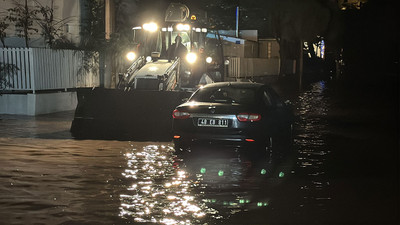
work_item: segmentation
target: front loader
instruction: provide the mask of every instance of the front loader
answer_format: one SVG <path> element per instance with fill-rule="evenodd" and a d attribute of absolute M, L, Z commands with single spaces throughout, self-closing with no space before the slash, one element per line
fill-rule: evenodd
<path fill-rule="evenodd" d="M 171 4 L 166 13 L 164 27 L 160 28 L 154 23 L 147 23 L 142 26 L 133 28 L 135 49 L 130 55 L 132 62 L 125 73 L 119 75 L 118 83 L 115 89 L 95 88 L 85 88 L 77 90 L 78 103 L 70 131 L 73 137 L 80 139 L 106 139 L 155 141 L 171 141 L 171 129 L 172 119 L 171 114 L 175 107 L 181 103 L 183 99 L 187 98 L 201 85 L 222 80 L 220 67 L 223 57 L 215 57 L 217 51 L 215 45 L 207 50 L 207 28 L 196 27 L 194 23 L 186 24 L 190 10 L 183 4 Z M 181 56 L 171 57 L 169 53 L 173 50 L 172 43 L 179 36 L 187 50 L 185 57 Z M 215 58 L 208 57 L 204 53 L 209 53 Z"/>

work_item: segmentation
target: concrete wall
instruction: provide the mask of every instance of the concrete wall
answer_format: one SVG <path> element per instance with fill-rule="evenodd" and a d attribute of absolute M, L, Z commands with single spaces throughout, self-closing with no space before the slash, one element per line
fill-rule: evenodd
<path fill-rule="evenodd" d="M 64 111 L 75 110 L 77 103 L 77 99 L 76 92 L 59 92 L 57 93 L 23 94 L 4 94 L 0 96 L 0 114 L 8 114 L 31 115 L 35 115 L 51 113 L 55 112 Z"/>

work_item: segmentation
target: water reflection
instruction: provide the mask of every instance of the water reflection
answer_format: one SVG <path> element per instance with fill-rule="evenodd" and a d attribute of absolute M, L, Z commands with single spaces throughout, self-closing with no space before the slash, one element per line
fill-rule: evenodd
<path fill-rule="evenodd" d="M 171 157 L 174 150 L 172 146 L 168 145 L 147 145 L 139 149 L 134 147 L 124 155 L 127 159 L 127 168 L 123 174 L 131 183 L 127 188 L 125 193 L 120 195 L 121 204 L 120 211 L 120 216 L 127 219 L 131 219 L 137 222 L 146 222 L 168 224 L 197 224 L 204 218 L 206 214 L 215 214 L 214 210 L 210 209 L 205 205 L 194 191 L 195 184 L 188 178 L 187 172 L 179 167 L 176 161 Z"/>
<path fill-rule="evenodd" d="M 267 179 L 271 177 L 269 166 L 267 162 L 252 162 L 242 157 L 238 154 L 235 155 L 234 149 L 223 149 L 219 148 L 205 149 L 198 148 L 194 150 L 202 153 L 197 154 L 188 154 L 183 157 L 184 159 L 182 164 L 188 172 L 195 185 L 194 185 L 196 192 L 201 193 L 201 196 L 208 207 L 212 208 L 220 213 L 212 218 L 217 219 L 226 219 L 231 215 L 259 207 L 265 207 L 269 205 L 269 194 L 264 185 L 267 184 Z M 226 152 L 226 155 L 221 154 L 221 152 Z M 212 154 L 216 152 L 220 154 Z"/>
<path fill-rule="evenodd" d="M 318 211 L 325 210 L 327 202 L 331 199 L 329 191 L 330 185 L 329 180 L 327 180 L 324 168 L 327 157 L 330 153 L 330 150 L 326 143 L 326 139 L 328 130 L 328 123 L 326 117 L 329 110 L 329 99 L 326 94 L 326 87 L 325 82 L 322 81 L 317 83 L 312 84 L 311 89 L 299 96 L 298 107 L 298 111 L 299 119 L 296 125 L 297 129 L 299 132 L 295 138 L 295 144 L 298 151 L 297 165 L 299 168 L 297 169 L 298 175 L 307 177 L 309 179 L 304 179 L 299 189 L 302 191 L 303 200 L 299 203 L 301 208 L 307 208 L 307 210 L 313 208 Z"/>
<path fill-rule="evenodd" d="M 257 163 L 242 159 L 236 152 L 231 149 L 206 149 L 196 148 L 191 153 L 176 155 L 172 144 L 162 145 L 148 144 L 139 148 L 135 145 L 126 153 L 127 167 L 122 175 L 126 178 L 128 186 L 120 196 L 120 217 L 131 221 L 147 223 L 176 224 L 195 224 L 212 223 L 226 219 L 235 214 L 260 208 L 269 207 L 271 195 L 269 191 L 278 186 L 290 170 L 272 172 L 271 168 L 268 168 L 266 163 Z M 228 155 L 216 155 L 211 152 L 230 152 Z"/>

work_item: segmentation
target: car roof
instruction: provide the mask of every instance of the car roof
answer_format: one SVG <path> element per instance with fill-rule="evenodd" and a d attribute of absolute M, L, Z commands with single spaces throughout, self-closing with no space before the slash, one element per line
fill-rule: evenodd
<path fill-rule="evenodd" d="M 230 87 L 245 88 L 253 88 L 257 89 L 261 87 L 266 85 L 261 83 L 245 82 L 217 82 L 215 83 L 208 84 L 202 87 L 205 88 L 214 88 L 225 87 L 232 86 Z"/>

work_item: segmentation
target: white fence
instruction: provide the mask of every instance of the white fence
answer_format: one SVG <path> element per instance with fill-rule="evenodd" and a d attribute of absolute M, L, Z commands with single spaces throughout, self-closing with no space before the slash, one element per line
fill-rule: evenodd
<path fill-rule="evenodd" d="M 262 76 L 279 75 L 280 73 L 289 74 L 293 74 L 296 72 L 295 67 L 295 60 L 286 60 L 286 62 L 281 69 L 281 63 L 279 58 L 249 58 L 233 57 L 229 57 L 228 73 L 228 77 L 239 79 L 240 78 L 250 78 L 258 76 Z"/>
<path fill-rule="evenodd" d="M 228 73 L 228 77 L 241 78 L 249 78 L 257 76 L 279 75 L 280 69 L 280 63 L 279 58 L 274 58 L 270 59 L 264 58 L 251 58 L 229 57 Z"/>
<path fill-rule="evenodd" d="M 7 65 L 13 65 L 17 68 L 16 70 L 0 71 L 9 83 L 11 87 L 6 87 L 5 90 L 16 91 L 31 91 L 34 93 L 39 90 L 52 90 L 72 88 L 83 87 L 90 87 L 99 86 L 98 63 L 98 55 L 90 58 L 90 60 L 84 60 L 84 52 L 72 50 L 57 50 L 38 48 L 2 48 L 0 51 L 0 63 Z M 86 70 L 83 68 L 90 68 Z"/>

